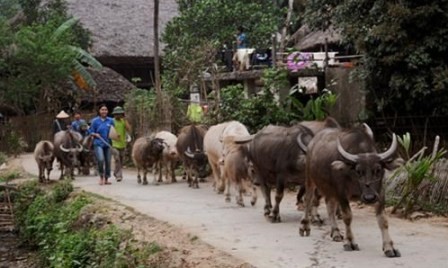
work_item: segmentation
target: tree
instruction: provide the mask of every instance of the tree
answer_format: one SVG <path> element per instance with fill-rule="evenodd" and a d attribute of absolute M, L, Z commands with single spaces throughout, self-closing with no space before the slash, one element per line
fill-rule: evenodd
<path fill-rule="evenodd" d="M 276 32 L 281 22 L 282 11 L 274 5 L 272 1 L 268 0 L 230 0 L 226 1 L 214 0 L 179 0 L 180 15 L 168 23 L 163 36 L 163 41 L 167 44 L 165 48 L 164 65 L 168 70 L 174 70 L 171 77 L 179 82 L 184 81 L 188 84 L 198 81 L 199 77 L 205 69 L 210 68 L 216 60 L 216 53 L 225 46 L 231 50 L 235 39 L 236 29 L 241 24 L 247 31 L 250 47 L 267 48 L 271 46 L 271 34 Z M 208 55 L 202 57 L 197 54 Z M 201 62 L 197 59 L 205 59 Z M 202 51 L 204 47 L 208 49 Z M 208 48 L 213 48 L 212 52 Z"/>
<path fill-rule="evenodd" d="M 100 63 L 79 46 L 79 36 L 75 31 L 78 24 L 76 19 L 66 18 L 64 5 L 60 0 L 48 1 L 43 10 L 32 11 L 32 7 L 39 7 L 40 1 L 20 1 L 26 8 L 22 7 L 25 14 L 33 14 L 34 22 L 27 17 L 26 23 L 18 24 L 17 28 L 11 28 L 7 21 L 0 21 L 0 55 L 0 103 L 9 107 L 20 114 L 36 111 L 58 110 L 63 103 L 77 92 L 66 92 L 61 85 L 69 78 L 75 82 L 80 88 L 95 88 L 95 82 L 87 71 L 85 66 L 101 67 Z"/>
<path fill-rule="evenodd" d="M 340 29 L 345 41 L 354 45 L 358 53 L 364 54 L 362 69 L 360 73 L 365 79 L 367 88 L 375 100 L 377 111 L 381 111 L 386 113 L 424 115 L 441 114 L 448 115 L 448 96 L 446 92 L 448 84 L 448 45 L 448 30 L 446 26 L 448 22 L 448 1 L 444 0 L 413 1 L 409 0 L 397 1 L 386 0 L 382 1 L 366 0 L 343 1 L 324 0 L 308 1 L 306 18 L 310 24 L 319 29 L 324 29 L 332 25 L 336 28 Z"/>

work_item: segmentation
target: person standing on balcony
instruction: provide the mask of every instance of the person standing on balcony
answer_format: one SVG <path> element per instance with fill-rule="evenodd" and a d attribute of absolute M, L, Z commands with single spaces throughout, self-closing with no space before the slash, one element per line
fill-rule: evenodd
<path fill-rule="evenodd" d="M 237 31 L 238 31 L 236 37 L 236 41 L 237 49 L 243 49 L 247 48 L 247 37 L 245 33 L 244 32 L 244 28 L 242 26 L 238 26 Z"/>
<path fill-rule="evenodd" d="M 237 28 L 236 43 L 236 50 L 233 56 L 233 59 L 234 71 L 241 71 L 248 70 L 250 67 L 250 59 L 249 54 L 253 52 L 253 49 L 248 49 L 248 42 L 246 32 L 245 34 L 244 29 L 241 25 Z"/>

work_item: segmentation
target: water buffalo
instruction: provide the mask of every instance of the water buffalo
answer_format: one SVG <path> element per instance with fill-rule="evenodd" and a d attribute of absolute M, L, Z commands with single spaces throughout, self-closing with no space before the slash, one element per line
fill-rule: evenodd
<path fill-rule="evenodd" d="M 81 138 L 79 133 L 72 131 L 66 130 L 57 132 L 54 136 L 54 153 L 56 158 L 60 164 L 61 174 L 59 179 L 63 179 L 64 173 L 64 167 L 67 169 L 66 172 L 70 178 L 74 179 L 74 168 L 79 165 L 78 154 L 84 149 L 80 143 Z"/>
<path fill-rule="evenodd" d="M 306 144 L 313 138 L 314 134 L 327 127 L 339 127 L 339 124 L 332 118 L 328 118 L 323 121 L 305 122 L 289 127 L 285 127 L 269 125 L 261 130 L 256 134 L 247 138 L 243 137 L 235 139 L 236 143 L 242 143 L 250 141 L 249 145 L 248 156 L 253 166 L 253 171 L 254 183 L 260 186 L 265 202 L 264 211 L 264 215 L 274 223 L 281 221 L 279 213 L 279 206 L 283 197 L 285 187 L 290 186 L 304 186 L 305 182 L 305 153 L 300 149 L 297 139 L 301 132 L 304 143 Z M 275 205 L 272 209 L 271 196 L 271 186 L 276 186 Z M 318 217 L 317 213 L 312 215 Z"/>
<path fill-rule="evenodd" d="M 377 153 L 372 132 L 368 126 L 364 125 L 346 130 L 335 128 L 325 129 L 315 135 L 307 147 L 306 168 L 306 183 L 307 191 L 305 199 L 305 215 L 301 222 L 300 235 L 310 235 L 309 216 L 315 188 L 325 198 L 331 227 L 331 235 L 334 241 L 342 241 L 343 237 L 338 228 L 335 216 L 336 210 L 339 204 L 346 230 L 344 249 L 350 251 L 360 249 L 355 242 L 351 228 L 352 214 L 349 203 L 350 199 L 360 199 L 363 203 L 375 204 L 377 221 L 381 231 L 383 240 L 383 251 L 387 257 L 400 257 L 399 251 L 393 247 L 393 243 L 389 235 L 387 218 L 384 213 L 385 195 L 382 185 L 385 169 L 393 169 L 399 163 L 393 159 L 397 148 L 397 137 L 393 134 L 392 143 L 389 149 L 383 153 Z"/>
<path fill-rule="evenodd" d="M 51 180 L 50 179 L 50 173 L 52 170 L 54 158 L 55 158 L 54 153 L 54 147 L 52 142 L 45 140 L 38 142 L 35 147 L 34 153 L 34 157 L 38 165 L 39 171 L 39 182 L 43 182 Z M 45 177 L 45 169 L 47 172 L 47 177 Z"/>
<path fill-rule="evenodd" d="M 96 166 L 96 159 L 95 154 L 93 150 L 93 141 L 94 137 L 90 135 L 84 136 L 81 143 L 83 147 L 83 151 L 79 153 L 79 159 L 78 174 L 88 175 L 90 174 L 90 170 L 91 168 Z"/>
<path fill-rule="evenodd" d="M 164 149 L 163 140 L 159 138 L 149 137 L 139 137 L 134 143 L 132 149 L 132 157 L 134 165 L 137 167 L 137 172 L 138 184 L 142 183 L 140 174 L 140 170 L 143 170 L 143 185 L 148 185 L 147 176 L 148 169 L 158 162 L 162 157 L 162 153 Z M 154 182 L 156 182 L 156 179 L 154 175 Z"/>
<path fill-rule="evenodd" d="M 207 164 L 208 162 L 207 157 L 204 152 L 203 142 L 206 131 L 205 127 L 194 125 L 189 125 L 184 127 L 180 131 L 176 144 L 176 148 L 179 154 L 179 156 L 184 166 L 189 185 L 189 187 L 195 188 L 199 188 L 198 178 L 204 178 L 208 175 L 207 172 Z"/>
<path fill-rule="evenodd" d="M 166 131 L 161 131 L 156 133 L 155 137 L 163 140 L 164 150 L 163 148 L 162 157 L 158 163 L 159 167 L 159 177 L 158 181 L 162 183 L 162 173 L 164 167 L 165 169 L 165 173 L 166 181 L 170 181 L 169 180 L 171 176 L 171 183 L 176 182 L 175 171 L 176 166 L 179 159 L 179 155 L 176 148 L 177 137 L 170 132 Z"/>
<path fill-rule="evenodd" d="M 250 188 L 252 197 L 251 202 L 251 206 L 255 205 L 257 198 L 257 190 L 255 185 L 253 184 L 250 172 L 250 164 L 247 157 L 248 153 L 248 146 L 246 145 L 235 144 L 234 140 L 236 136 L 226 136 L 223 140 L 224 147 L 223 151 L 223 155 L 220 162 L 222 166 L 222 177 L 225 182 L 225 199 L 228 203 L 230 200 L 230 187 L 232 182 L 234 184 L 237 191 L 236 200 L 238 205 L 244 207 L 243 193 L 246 191 L 246 188 Z"/>
<path fill-rule="evenodd" d="M 225 180 L 222 176 L 221 166 L 223 166 L 218 163 L 223 156 L 223 147 L 224 149 L 223 139 L 228 136 L 248 136 L 249 132 L 245 126 L 239 122 L 235 121 L 229 121 L 212 126 L 209 128 L 204 137 L 204 150 L 207 156 L 210 167 L 211 167 L 214 180 L 214 190 L 218 193 L 223 193 L 225 189 Z"/>

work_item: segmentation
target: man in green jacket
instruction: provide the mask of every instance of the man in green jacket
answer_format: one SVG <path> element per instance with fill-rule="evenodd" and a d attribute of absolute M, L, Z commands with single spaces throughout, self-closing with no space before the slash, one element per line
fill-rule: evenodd
<path fill-rule="evenodd" d="M 125 113 L 123 108 L 117 105 L 113 110 L 112 114 L 114 117 L 114 126 L 116 131 L 118 135 L 118 139 L 112 141 L 112 147 L 119 152 L 118 154 L 114 154 L 114 160 L 115 164 L 114 173 L 113 173 L 115 177 L 118 182 L 123 179 L 122 173 L 122 169 L 124 161 L 125 154 L 127 143 L 127 133 L 131 132 L 131 126 L 125 118 Z"/>

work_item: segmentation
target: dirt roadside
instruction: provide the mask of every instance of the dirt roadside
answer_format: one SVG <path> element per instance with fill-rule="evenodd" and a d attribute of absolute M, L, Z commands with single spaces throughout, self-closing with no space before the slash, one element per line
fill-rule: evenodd
<path fill-rule="evenodd" d="M 353 205 L 353 232 L 361 250 L 356 252 L 344 252 L 341 243 L 332 242 L 329 236 L 328 226 L 317 227 L 313 226 L 310 237 L 302 238 L 298 235 L 298 224 L 302 213 L 295 210 L 294 197 L 292 193 L 286 195 L 281 207 L 282 224 L 272 224 L 265 221 L 262 215 L 263 200 L 259 200 L 255 207 L 240 208 L 234 202 L 225 204 L 223 195 L 216 195 L 211 189 L 211 183 L 204 183 L 199 190 L 189 189 L 185 183 L 141 186 L 137 184 L 135 171 L 125 170 L 123 182 L 113 184 L 109 186 L 99 186 L 95 176 L 77 177 L 73 184 L 81 189 L 107 197 L 133 209 L 141 215 L 148 215 L 160 221 L 160 225 L 141 231 L 146 234 L 158 233 L 161 238 L 168 237 L 167 245 L 190 252 L 189 258 L 197 258 L 199 262 L 190 267 L 239 267 L 250 264 L 256 267 L 358 267 L 397 267 L 445 267 L 448 262 L 448 218 L 434 218 L 412 222 L 391 217 L 389 222 L 391 235 L 396 247 L 402 252 L 402 258 L 389 259 L 384 257 L 381 250 L 381 236 L 370 206 L 361 208 Z M 37 169 L 31 155 L 22 155 L 20 160 L 25 170 L 32 174 L 36 174 Z M 142 216 L 141 225 L 151 226 Z M 326 218 L 325 207 L 321 206 L 320 213 Z M 208 247 L 202 248 L 195 243 L 203 243 Z M 215 266 L 221 258 L 228 260 Z M 179 236 L 184 236 L 185 240 L 176 241 Z M 51 178 L 56 179 L 59 174 L 53 173 Z"/>
<path fill-rule="evenodd" d="M 229 254 L 215 248 L 199 239 L 195 234 L 188 233 L 177 227 L 136 211 L 131 207 L 119 203 L 111 199 L 107 198 L 91 193 L 90 197 L 93 201 L 93 203 L 84 208 L 84 215 L 95 214 L 94 220 L 105 223 L 117 225 L 120 229 L 127 230 L 131 230 L 136 240 L 143 242 L 154 243 L 161 248 L 160 252 L 151 255 L 149 262 L 156 267 L 175 267 L 190 268 L 194 267 L 203 268 L 213 267 L 234 268 L 250 268 L 254 266 Z M 0 267 L 17 267 L 28 268 L 35 267 L 36 258 L 35 254 L 20 245 L 19 239 L 13 237 L 13 233 L 7 235 L 13 239 L 3 241 L 1 248 L 12 247 L 20 251 L 13 258 L 0 260 Z M 21 179 L 17 179 L 12 183 L 20 183 L 26 179 L 28 174 L 22 166 L 22 160 L 18 158 L 8 160 L 8 168 L 2 172 L 9 173 L 20 173 Z M 76 187 L 74 194 L 84 191 L 80 187 Z"/>

